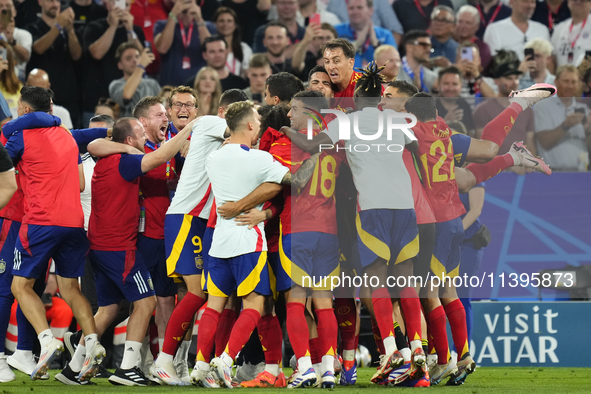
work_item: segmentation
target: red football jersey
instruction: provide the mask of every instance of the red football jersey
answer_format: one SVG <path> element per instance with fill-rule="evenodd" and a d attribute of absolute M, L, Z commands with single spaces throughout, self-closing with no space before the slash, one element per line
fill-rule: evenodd
<path fill-rule="evenodd" d="M 466 212 L 464 207 L 459 198 L 458 188 L 455 179 L 453 148 L 450 137 L 452 132 L 442 119 L 438 117 L 438 120 L 424 123 L 420 122 L 413 129 L 419 144 L 418 154 L 422 179 L 422 183 L 438 223 L 454 219 Z"/>
<path fill-rule="evenodd" d="M 94 170 L 92 185 L 91 213 L 89 223 L 88 236 L 92 250 L 114 251 L 135 250 L 140 216 L 139 187 L 141 173 L 141 162 L 143 155 L 116 154 L 98 160 Z"/>
<path fill-rule="evenodd" d="M 270 208 L 269 204 L 283 204 L 283 208 L 279 217 L 275 216 L 265 224 L 265 232 L 267 240 L 267 245 L 269 252 L 278 252 L 279 232 L 281 223 L 281 233 L 286 234 L 291 233 L 291 187 L 285 186 L 283 190 L 283 198 L 275 197 L 272 201 L 265 204 L 265 208 Z M 291 141 L 285 135 L 274 129 L 269 128 L 266 133 L 266 138 L 261 141 L 263 151 L 268 148 L 268 152 L 278 161 L 286 167 L 291 168 L 292 152 L 292 148 Z"/>
<path fill-rule="evenodd" d="M 356 83 L 363 74 L 359 72 L 353 71 L 349 84 L 347 86 L 344 90 L 334 93 L 333 107 L 342 111 L 346 110 L 347 108 L 354 109 L 354 103 L 352 98 L 354 97 Z M 382 95 L 385 89 L 382 84 Z"/>
<path fill-rule="evenodd" d="M 403 150 L 403 160 L 411 179 L 412 191 L 417 224 L 422 224 L 435 223 L 436 219 L 426 194 L 425 190 L 422 185 L 415 166 L 415 164 L 412 153 L 406 149 Z"/>
<path fill-rule="evenodd" d="M 45 127 L 47 128 L 27 129 L 10 137 L 10 149 L 13 157 L 20 156 L 20 161 L 18 166 L 20 185 L 24 194 L 24 215 L 22 219 L 22 224 L 83 228 L 84 220 L 80 199 L 80 188 L 78 166 L 80 158 L 76 142 L 72 136 L 66 129 L 59 127 Z"/>
<path fill-rule="evenodd" d="M 150 171 L 145 175 L 140 178 L 140 189 L 142 194 L 143 200 L 142 204 L 145 208 L 146 220 L 144 236 L 155 239 L 164 239 L 164 221 L 166 213 L 170 204 L 170 192 L 167 183 L 169 181 L 173 181 L 177 178 L 176 171 L 176 162 L 174 157 L 169 161 Z M 145 154 L 155 151 L 158 147 L 147 143 L 145 146 Z"/>
<path fill-rule="evenodd" d="M 345 150 L 324 150 L 320 155 L 310 179 L 303 189 L 298 190 L 292 197 L 292 210 L 291 229 L 292 233 L 313 231 L 337 235 L 335 188 L 340 166 L 345 160 Z M 296 172 L 310 155 L 296 148 L 292 155 L 293 163 L 291 167 L 292 174 Z M 299 132 L 304 134 L 308 131 L 304 129 Z M 314 135 L 318 134 L 320 130 L 314 130 Z"/>

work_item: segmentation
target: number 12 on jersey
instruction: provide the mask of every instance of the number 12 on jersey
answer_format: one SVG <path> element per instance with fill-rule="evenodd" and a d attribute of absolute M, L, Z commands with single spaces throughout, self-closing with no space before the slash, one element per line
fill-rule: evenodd
<path fill-rule="evenodd" d="M 420 156 L 426 178 L 426 185 L 431 189 L 431 183 L 442 182 L 455 179 L 455 171 L 453 153 L 453 145 L 451 139 L 447 139 L 447 148 L 445 147 L 445 143 L 441 140 L 437 140 L 432 143 L 429 150 L 429 158 L 426 153 Z M 440 173 L 440 169 L 445 165 L 449 157 L 449 177 L 447 172 Z M 437 160 L 434 164 L 431 171 L 428 163 L 432 163 Z M 432 175 L 430 178 L 430 173 L 432 170 Z"/>

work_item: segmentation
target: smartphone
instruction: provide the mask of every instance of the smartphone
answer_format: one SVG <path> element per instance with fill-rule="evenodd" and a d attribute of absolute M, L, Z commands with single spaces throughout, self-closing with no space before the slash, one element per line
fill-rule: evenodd
<path fill-rule="evenodd" d="M 263 102 L 262 98 L 262 94 L 258 93 L 253 93 L 252 96 L 253 101 L 258 102 Z"/>
<path fill-rule="evenodd" d="M 524 55 L 526 60 L 533 60 L 535 56 L 535 52 L 533 48 L 525 48 L 524 51 Z"/>
<path fill-rule="evenodd" d="M 0 58 L 3 60 L 7 60 L 7 49 L 3 47 L 0 47 Z"/>
<path fill-rule="evenodd" d="M 320 14 L 316 13 L 309 17 L 309 24 L 314 24 L 321 25 L 321 21 Z"/>
<path fill-rule="evenodd" d="M 461 59 L 463 60 L 467 60 L 471 62 L 473 61 L 473 52 L 471 47 L 463 47 L 461 50 Z"/>
<path fill-rule="evenodd" d="M 2 29 L 6 29 L 9 24 L 11 23 L 12 19 L 12 13 L 11 9 L 3 9 L 0 16 L 0 24 L 2 28 Z"/>
<path fill-rule="evenodd" d="M 574 111 L 574 113 L 578 113 L 585 114 L 585 109 L 583 108 L 576 108 Z"/>
<path fill-rule="evenodd" d="M 114 7 L 119 8 L 122 10 L 125 10 L 126 8 L 126 0 L 115 0 L 114 3 Z"/>
<path fill-rule="evenodd" d="M 151 44 L 147 39 L 144 43 L 145 44 L 145 48 L 149 50 L 150 51 L 152 51 Z"/>

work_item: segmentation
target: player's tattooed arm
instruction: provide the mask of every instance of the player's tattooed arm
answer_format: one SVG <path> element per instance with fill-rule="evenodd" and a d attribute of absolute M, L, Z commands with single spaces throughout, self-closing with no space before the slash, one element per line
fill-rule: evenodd
<path fill-rule="evenodd" d="M 330 138 L 327 134 L 322 132 L 313 137 L 311 140 L 307 140 L 307 135 L 300 133 L 286 126 L 284 126 L 279 130 L 287 137 L 300 149 L 310 153 L 315 153 L 320 152 L 320 147 L 323 145 L 333 145 L 333 144 Z"/>
<path fill-rule="evenodd" d="M 291 172 L 287 172 L 282 180 L 282 184 L 290 185 L 299 189 L 303 187 L 307 184 L 311 177 L 319 157 L 321 153 L 316 153 L 306 160 L 298 170 L 292 176 Z"/>

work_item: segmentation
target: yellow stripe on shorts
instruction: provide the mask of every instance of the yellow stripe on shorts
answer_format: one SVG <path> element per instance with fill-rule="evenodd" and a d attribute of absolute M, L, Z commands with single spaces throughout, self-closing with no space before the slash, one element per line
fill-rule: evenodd
<path fill-rule="evenodd" d="M 187 239 L 191 226 L 193 216 L 185 214 L 183 218 L 183 221 L 176 238 L 171 252 L 166 261 L 167 269 L 167 275 L 170 277 L 177 277 L 182 276 L 175 272 L 176 266 L 177 263 Z"/>
<path fill-rule="evenodd" d="M 246 296 L 252 292 L 260 282 L 260 275 L 264 268 L 267 263 L 267 252 L 260 252 L 260 255 L 257 264 L 254 268 L 244 280 L 238 285 L 237 294 L 238 297 Z"/>
<path fill-rule="evenodd" d="M 359 212 L 356 217 L 356 225 L 359 236 L 364 245 L 367 247 L 378 256 L 383 259 L 388 263 L 391 259 L 391 255 L 390 248 L 385 243 L 366 231 L 361 227 L 360 214 L 359 216 Z"/>

